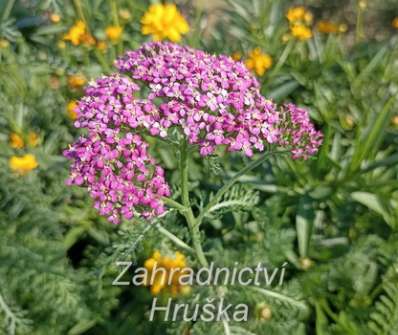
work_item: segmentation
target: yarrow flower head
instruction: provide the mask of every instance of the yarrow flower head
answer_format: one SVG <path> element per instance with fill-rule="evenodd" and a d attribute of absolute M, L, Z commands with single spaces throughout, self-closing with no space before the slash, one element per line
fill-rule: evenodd
<path fill-rule="evenodd" d="M 171 195 L 163 170 L 148 153 L 149 146 L 142 136 L 169 137 L 177 133 L 186 138 L 189 144 L 196 146 L 202 156 L 213 154 L 218 146 L 222 146 L 231 151 L 241 151 L 249 157 L 256 151 L 264 151 L 267 144 L 282 145 L 290 148 L 294 158 L 306 158 L 316 152 L 321 140 L 321 134 L 314 129 L 306 111 L 289 104 L 280 109 L 272 102 L 261 95 L 258 81 L 244 64 L 224 55 L 211 55 L 199 50 L 166 42 L 149 42 L 137 50 L 128 52 L 115 63 L 121 74 L 100 78 L 86 87 L 85 94 L 75 109 L 77 117 L 74 126 L 87 129 L 87 135 L 81 138 L 64 154 L 73 161 L 69 183 L 87 186 L 98 210 L 113 222 L 118 223 L 122 216 L 129 219 L 136 215 L 148 218 L 160 215 L 165 209 L 161 198 Z"/>
<path fill-rule="evenodd" d="M 218 145 L 224 145 L 231 151 L 238 151 L 243 150 L 247 156 L 252 156 L 254 149 L 264 150 L 264 142 L 275 143 L 278 138 L 278 115 L 275 104 L 259 94 L 259 83 L 242 62 L 235 62 L 232 58 L 223 55 L 217 56 L 208 54 L 202 51 L 170 43 L 158 43 L 154 42 L 146 44 L 138 50 L 127 53 L 125 57 L 118 60 L 117 65 L 120 71 L 130 75 L 134 79 L 144 82 L 150 89 L 148 100 L 153 101 L 162 97 L 163 101 L 158 107 L 160 115 L 159 128 L 164 130 L 173 126 L 181 127 L 190 144 L 198 145 L 203 156 L 212 154 Z"/>
<path fill-rule="evenodd" d="M 123 129 L 125 125 L 130 125 L 131 129 L 136 128 L 139 123 L 135 123 L 134 113 L 135 109 L 139 118 L 141 106 L 134 99 L 133 94 L 139 87 L 126 78 L 115 76 L 101 78 L 86 89 L 86 95 L 80 102 L 76 110 L 78 118 L 74 125 L 78 128 L 84 127 L 88 129 L 88 135 L 79 139 L 72 147 L 65 151 L 65 156 L 73 160 L 70 177 L 67 182 L 76 185 L 86 185 L 101 215 L 107 216 L 112 223 L 119 223 L 121 215 L 130 220 L 134 214 L 147 218 L 159 215 L 164 212 L 164 207 L 160 197 L 170 195 L 169 187 L 165 181 L 163 169 L 155 164 L 154 159 L 148 154 L 148 145 L 140 135 Z"/>

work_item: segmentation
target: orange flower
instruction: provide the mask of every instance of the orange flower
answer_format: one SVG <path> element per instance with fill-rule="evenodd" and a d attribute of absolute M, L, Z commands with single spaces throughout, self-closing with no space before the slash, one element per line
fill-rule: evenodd
<path fill-rule="evenodd" d="M 325 20 L 322 20 L 317 23 L 317 30 L 322 33 L 330 34 L 331 33 L 335 33 L 339 32 L 339 26 L 329 21 Z"/>
<path fill-rule="evenodd" d="M 63 39 L 66 41 L 70 41 L 75 46 L 79 45 L 82 41 L 81 39 L 86 32 L 86 26 L 84 22 L 80 20 L 79 19 L 69 30 L 66 34 L 65 34 Z"/>
<path fill-rule="evenodd" d="M 120 39 L 123 32 L 123 28 L 119 26 L 108 26 L 105 31 L 107 38 L 113 42 L 116 42 Z"/>
<path fill-rule="evenodd" d="M 86 83 L 86 79 L 84 75 L 80 74 L 76 74 L 68 76 L 68 84 L 70 88 L 72 88 L 76 89 L 81 87 Z"/>
<path fill-rule="evenodd" d="M 247 60 L 245 62 L 246 67 L 251 70 L 253 70 L 256 74 L 260 76 L 264 75 L 267 70 L 272 66 L 272 59 L 268 54 L 264 53 L 259 49 L 261 48 L 255 48 L 255 49 L 249 52 L 249 56 Z"/>
<path fill-rule="evenodd" d="M 240 52 L 235 52 L 230 56 L 236 61 L 237 61 L 241 60 L 242 56 Z"/>
<path fill-rule="evenodd" d="M 312 33 L 311 29 L 305 26 L 300 24 L 296 24 L 296 25 L 291 26 L 291 35 L 301 41 L 304 41 L 309 39 L 312 37 Z"/>
<path fill-rule="evenodd" d="M 154 272 L 154 278 L 153 282 L 148 282 L 147 286 L 150 286 L 151 293 L 155 296 L 163 292 L 168 292 L 175 296 L 178 294 L 188 294 L 190 291 L 190 287 L 186 285 L 180 285 L 179 280 L 180 276 L 186 273 L 186 258 L 182 253 L 176 252 L 174 258 L 166 256 L 162 256 L 159 251 L 155 251 L 152 256 L 145 261 L 144 266 L 148 272 L 149 275 L 147 279 L 151 280 L 153 270 Z M 166 271 L 157 271 L 160 269 L 164 269 Z"/>
<path fill-rule="evenodd" d="M 398 17 L 395 17 L 392 22 L 392 26 L 393 28 L 398 29 Z"/>
<path fill-rule="evenodd" d="M 77 104 L 76 100 L 71 100 L 67 105 L 67 111 L 68 117 L 72 120 L 76 120 L 77 116 L 77 114 L 76 110 Z"/>
<path fill-rule="evenodd" d="M 50 15 L 50 19 L 52 23 L 59 23 L 61 19 L 61 16 L 58 14 L 54 13 Z"/>
<path fill-rule="evenodd" d="M 23 137 L 16 133 L 11 133 L 9 138 L 10 140 L 10 146 L 15 149 L 22 149 L 24 146 L 24 142 Z"/>
<path fill-rule="evenodd" d="M 39 141 L 39 137 L 37 133 L 32 131 L 30 131 L 28 135 L 28 142 L 31 147 L 36 147 L 38 145 Z"/>
<path fill-rule="evenodd" d="M 104 41 L 98 41 L 96 46 L 98 50 L 102 51 L 103 53 L 107 48 L 108 47 L 106 42 Z"/>
<path fill-rule="evenodd" d="M 87 46 L 92 46 L 96 44 L 96 40 L 95 39 L 92 35 L 88 33 L 85 33 L 81 36 L 80 41 L 81 39 L 81 43 L 85 44 Z"/>

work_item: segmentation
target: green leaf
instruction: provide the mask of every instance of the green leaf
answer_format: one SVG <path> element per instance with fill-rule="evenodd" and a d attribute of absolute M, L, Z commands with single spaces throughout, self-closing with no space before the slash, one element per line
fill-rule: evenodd
<path fill-rule="evenodd" d="M 375 115 L 375 120 L 371 124 L 367 131 L 363 135 L 360 139 L 357 140 L 355 151 L 349 168 L 350 173 L 357 171 L 363 161 L 369 157 L 378 149 L 379 145 L 385 134 L 385 129 L 389 122 L 393 111 L 392 106 L 395 100 L 395 97 L 391 97 L 386 103 L 383 108 L 381 112 L 377 115 Z"/>
<path fill-rule="evenodd" d="M 351 195 L 352 199 L 358 202 L 379 214 L 384 218 L 387 223 L 388 223 L 392 222 L 390 214 L 388 210 L 388 204 L 383 203 L 381 199 L 376 195 L 371 193 L 365 192 L 352 192 Z"/>
<path fill-rule="evenodd" d="M 302 196 L 299 202 L 297 215 L 296 216 L 296 227 L 298 242 L 299 253 L 301 257 L 306 257 L 308 253 L 308 250 L 311 237 L 311 233 L 313 224 L 313 221 L 315 216 L 314 211 L 312 206 L 312 202 L 311 198 L 307 195 Z"/>

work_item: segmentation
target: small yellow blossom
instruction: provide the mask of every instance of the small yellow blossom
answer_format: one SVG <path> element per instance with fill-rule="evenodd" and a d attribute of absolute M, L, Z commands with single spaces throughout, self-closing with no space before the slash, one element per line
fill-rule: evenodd
<path fill-rule="evenodd" d="M 347 32 L 348 28 L 347 24 L 343 23 L 341 24 L 340 24 L 338 28 L 340 33 L 344 33 Z"/>
<path fill-rule="evenodd" d="M 240 52 L 235 52 L 231 55 L 232 59 L 235 59 L 233 60 L 237 61 L 241 60 L 242 56 Z"/>
<path fill-rule="evenodd" d="M 66 47 L 66 43 L 64 41 L 60 41 L 57 43 L 57 47 L 60 49 L 65 49 Z"/>
<path fill-rule="evenodd" d="M 394 116 L 392 119 L 392 124 L 397 127 L 398 127 L 398 116 Z"/>
<path fill-rule="evenodd" d="M 0 39 L 0 49 L 4 49 L 8 47 L 9 46 L 9 42 L 8 41 L 4 39 Z"/>
<path fill-rule="evenodd" d="M 83 21 L 79 20 L 74 24 L 64 36 L 63 39 L 66 41 L 70 41 L 73 45 L 77 46 L 78 45 L 82 42 L 82 38 L 86 32 L 86 25 Z"/>
<path fill-rule="evenodd" d="M 119 26 L 109 26 L 105 29 L 105 33 L 107 37 L 107 38 L 113 42 L 117 42 L 120 39 L 123 32 L 123 28 Z"/>
<path fill-rule="evenodd" d="M 92 46 L 96 44 L 96 40 L 95 39 L 92 35 L 88 33 L 84 33 L 81 37 L 80 39 L 81 43 L 86 45 L 87 46 Z"/>
<path fill-rule="evenodd" d="M 282 38 L 282 42 L 285 43 L 286 43 L 291 39 L 291 35 L 288 33 L 284 33 L 286 34 L 283 34 Z"/>
<path fill-rule="evenodd" d="M 142 26 L 141 31 L 143 35 L 152 35 L 153 40 L 158 41 L 168 39 L 174 42 L 179 42 L 183 36 L 180 36 L 189 32 L 189 25 L 177 8 L 175 4 L 152 4 L 141 19 Z"/>
<path fill-rule="evenodd" d="M 293 25 L 290 27 L 291 33 L 291 35 L 299 40 L 304 41 L 309 39 L 312 37 L 312 33 L 311 29 L 305 26 L 300 24 L 295 24 L 297 25 Z"/>
<path fill-rule="evenodd" d="M 20 175 L 23 175 L 34 169 L 38 167 L 38 163 L 34 155 L 30 154 L 25 154 L 27 155 L 19 156 L 12 156 L 9 160 L 9 166 L 12 171 L 15 172 Z"/>
<path fill-rule="evenodd" d="M 360 0 L 358 3 L 358 5 L 361 10 L 365 10 L 367 8 L 367 4 L 368 5 L 366 0 Z"/>
<path fill-rule="evenodd" d="M 74 88 L 76 89 L 82 87 L 86 82 L 86 78 L 81 74 L 74 74 L 76 75 L 72 75 L 68 76 L 68 84 L 70 88 Z"/>
<path fill-rule="evenodd" d="M 67 104 L 67 113 L 68 117 L 72 120 L 76 120 L 77 116 L 76 107 L 77 107 L 77 103 L 74 99 Z"/>
<path fill-rule="evenodd" d="M 176 252 L 174 258 L 166 256 L 162 256 L 159 251 L 155 251 L 152 256 L 145 261 L 144 266 L 148 270 L 147 285 L 145 286 L 150 286 L 151 293 L 155 296 L 163 292 L 168 292 L 175 296 L 178 294 L 186 294 L 190 292 L 190 287 L 186 285 L 180 285 L 179 278 L 187 272 L 186 259 L 182 253 Z M 151 282 L 152 276 L 155 278 Z M 152 274 L 153 271 L 154 276 Z"/>
<path fill-rule="evenodd" d="M 392 26 L 393 28 L 398 29 L 398 17 L 395 17 L 392 22 Z"/>
<path fill-rule="evenodd" d="M 129 10 L 127 9 L 121 9 L 120 8 L 119 13 L 120 18 L 127 21 L 127 20 L 131 19 L 131 14 Z"/>
<path fill-rule="evenodd" d="M 50 15 L 50 21 L 53 23 L 59 23 L 61 19 L 61 16 L 58 14 L 54 13 Z"/>
<path fill-rule="evenodd" d="M 308 25 L 312 23 L 313 17 L 312 13 L 304 7 L 302 6 L 296 6 L 298 7 L 293 7 L 289 8 L 286 14 L 286 17 L 291 24 L 303 23 L 308 24 Z"/>
<path fill-rule="evenodd" d="M 38 145 L 39 141 L 39 136 L 36 132 L 30 131 L 28 135 L 28 144 L 32 147 L 36 147 Z"/>
<path fill-rule="evenodd" d="M 10 146 L 15 149 L 22 149 L 24 146 L 24 142 L 23 137 L 16 133 L 11 133 L 9 138 L 10 142 Z"/>
<path fill-rule="evenodd" d="M 304 16 L 304 21 L 307 25 L 311 25 L 313 21 L 313 15 L 310 11 L 306 11 L 305 15 Z"/>
<path fill-rule="evenodd" d="M 272 65 L 272 59 L 268 54 L 264 53 L 259 49 L 261 48 L 257 48 L 249 52 L 249 56 L 247 60 L 245 62 L 246 67 L 249 69 L 254 71 L 257 75 L 262 76 Z"/>
<path fill-rule="evenodd" d="M 104 41 L 98 41 L 96 46 L 98 50 L 102 51 L 102 52 L 106 50 L 107 48 L 107 43 Z"/>
<path fill-rule="evenodd" d="M 339 32 L 339 26 L 336 24 L 330 21 L 324 20 L 320 20 L 317 24 L 316 26 L 318 31 L 322 33 L 330 34 L 331 33 L 335 33 Z"/>
<path fill-rule="evenodd" d="M 262 303 L 258 305 L 256 309 L 257 310 L 257 314 L 259 319 L 265 321 L 271 320 L 272 316 L 272 312 L 271 308 L 268 304 Z"/>

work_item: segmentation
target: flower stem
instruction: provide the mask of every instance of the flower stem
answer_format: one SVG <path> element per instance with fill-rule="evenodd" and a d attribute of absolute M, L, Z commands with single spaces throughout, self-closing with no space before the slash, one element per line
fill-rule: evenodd
<path fill-rule="evenodd" d="M 194 251 L 191 247 L 184 242 L 175 235 L 166 229 L 161 225 L 158 222 L 155 226 L 158 231 L 169 239 L 175 244 L 179 247 L 185 250 L 185 251 L 192 252 Z"/>
<path fill-rule="evenodd" d="M 253 161 L 238 172 L 225 184 L 221 187 L 215 195 L 209 202 L 201 212 L 197 219 L 197 224 L 200 225 L 204 217 L 210 208 L 217 204 L 221 198 L 235 183 L 241 176 L 257 167 L 267 160 L 270 156 L 274 154 L 284 153 L 291 152 L 288 150 L 281 151 L 269 152 L 265 153 L 256 160 Z"/>
<path fill-rule="evenodd" d="M 181 213 L 185 216 L 191 235 L 194 250 L 200 264 L 204 267 L 208 267 L 208 263 L 204 254 L 201 243 L 201 238 L 200 234 L 199 225 L 197 225 L 196 219 L 192 211 L 189 197 L 188 178 L 188 152 L 187 143 L 184 138 L 180 146 L 180 172 L 181 184 L 182 200 L 185 211 Z"/>

